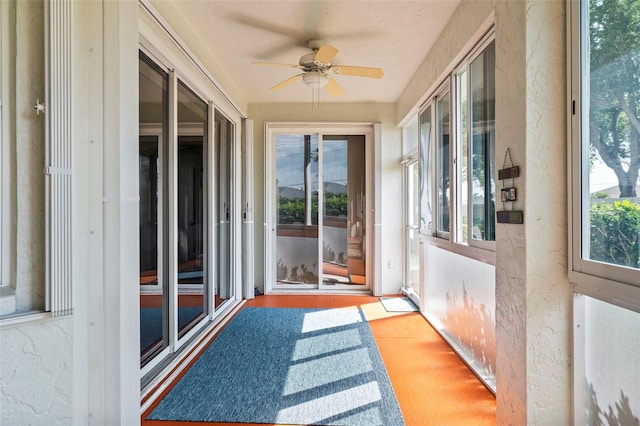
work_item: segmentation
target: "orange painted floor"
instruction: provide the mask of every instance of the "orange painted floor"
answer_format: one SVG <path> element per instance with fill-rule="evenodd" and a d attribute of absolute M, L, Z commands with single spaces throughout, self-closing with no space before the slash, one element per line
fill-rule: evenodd
<path fill-rule="evenodd" d="M 496 425 L 495 398 L 466 366 L 419 313 L 387 313 L 377 297 L 325 295 L 301 296 L 278 295 L 274 296 L 260 296 L 247 302 L 245 306 L 262 307 L 333 308 L 360 306 L 368 320 L 392 384 L 407 426 L 454 425 L 474 426 L 479 425 Z M 143 418 L 155 407 L 151 407 L 142 417 L 142 426 L 157 426 L 236 425 L 228 423 L 150 421 Z"/>

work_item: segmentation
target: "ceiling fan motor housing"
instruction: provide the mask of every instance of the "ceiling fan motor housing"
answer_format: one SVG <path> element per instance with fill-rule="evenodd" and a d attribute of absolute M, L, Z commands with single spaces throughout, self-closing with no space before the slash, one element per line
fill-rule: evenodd
<path fill-rule="evenodd" d="M 306 71 L 307 70 L 313 70 L 317 68 L 316 64 L 314 63 L 315 53 L 310 53 L 305 55 L 304 55 L 300 58 L 299 62 L 300 66 L 304 67 Z"/>

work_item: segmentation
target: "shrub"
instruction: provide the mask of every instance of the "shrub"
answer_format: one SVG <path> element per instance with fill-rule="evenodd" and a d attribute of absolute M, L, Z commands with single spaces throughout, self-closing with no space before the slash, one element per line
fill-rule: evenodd
<path fill-rule="evenodd" d="M 610 202 L 591 203 L 590 214 L 591 242 L 590 253 L 590 259 L 635 268 L 640 268 L 640 205 L 629 200 Z"/>

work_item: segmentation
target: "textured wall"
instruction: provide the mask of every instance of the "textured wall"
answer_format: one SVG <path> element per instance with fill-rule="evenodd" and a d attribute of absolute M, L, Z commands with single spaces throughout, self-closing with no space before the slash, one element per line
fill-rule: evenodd
<path fill-rule="evenodd" d="M 496 360 L 497 414 L 497 425 L 527 425 L 527 400 L 526 307 L 526 248 L 525 227 L 521 225 L 496 224 L 496 327 L 497 350 Z M 510 148 L 514 163 L 521 166 L 521 176 L 516 182 L 519 201 L 513 204 L 515 209 L 524 210 L 527 191 L 523 183 L 528 171 L 525 162 L 526 130 L 526 80 L 525 19 L 525 1 L 499 3 L 496 7 L 496 81 L 496 124 L 496 168 L 501 168 L 505 149 Z M 530 221 L 526 211 L 525 220 Z"/>
<path fill-rule="evenodd" d="M 462 2 L 398 101 L 397 122 L 405 120 L 451 70 L 491 23 L 495 21 L 496 47 L 496 167 L 501 168 L 506 149 L 510 148 L 514 163 L 521 166 L 521 177 L 516 180 L 518 199 L 513 208 L 524 211 L 525 225 L 498 224 L 496 231 L 496 375 L 498 424 L 569 424 L 571 419 L 570 328 L 572 293 L 567 277 L 566 240 L 566 131 L 565 11 L 563 1 L 506 1 Z"/>
<path fill-rule="evenodd" d="M 514 163 L 521 166 L 521 176 L 516 181 L 519 199 L 514 208 L 524 210 L 525 225 L 498 224 L 497 228 L 496 297 L 498 330 L 497 383 L 498 390 L 497 407 L 499 424 L 569 424 L 571 418 L 570 321 L 572 293 L 567 277 L 566 240 L 566 138 L 564 1 L 531 2 L 502 2 L 496 4 L 496 80 L 502 83 L 496 90 L 496 162 L 499 167 L 505 150 L 510 147 Z"/>
<path fill-rule="evenodd" d="M 44 115 L 36 115 L 33 106 L 38 98 L 44 103 L 44 11 L 42 2 L 16 2 L 16 95 L 14 115 L 16 122 L 16 188 L 17 192 L 16 209 L 16 299 L 18 311 L 43 310 L 45 297 L 44 288 L 44 240 L 45 232 L 44 209 L 45 201 L 43 168 L 44 164 Z"/>
<path fill-rule="evenodd" d="M 16 27 L 14 40 L 2 40 L 2 49 L 7 48 L 9 43 L 15 42 L 16 53 L 10 65 L 15 68 L 15 97 L 10 104 L 10 114 L 15 130 L 15 182 L 16 196 L 14 217 L 15 229 L 15 279 L 17 311 L 43 310 L 45 306 L 45 248 L 45 200 L 43 167 L 45 162 L 45 115 L 36 115 L 33 107 L 37 99 L 44 103 L 45 93 L 44 62 L 44 14 L 43 1 L 16 1 Z M 71 424 L 73 414 L 72 399 L 72 318 L 24 323 L 0 328 L 0 425 L 40 425 Z"/>
<path fill-rule="evenodd" d="M 482 35 L 491 27 L 494 10 L 494 1 L 462 1 L 437 41 L 422 62 L 411 80 L 397 101 L 396 116 L 396 122 L 400 122 L 416 113 L 419 106 L 427 99 L 443 80 L 444 76 L 451 72 L 458 63 L 469 51 Z"/>
<path fill-rule="evenodd" d="M 569 424 L 571 419 L 571 326 L 572 287 L 568 281 L 567 270 L 567 226 L 566 113 L 568 109 L 566 101 L 565 1 L 530 1 L 527 6 L 526 16 L 527 62 L 527 85 L 526 188 L 536 188 L 526 193 L 527 287 L 527 407 L 529 424 Z"/>
<path fill-rule="evenodd" d="M 63 319 L 15 327 L 0 329 L 0 408 L 0 425 L 43 425 L 72 424 L 72 336 L 70 331 L 72 326 L 72 319 L 68 317 Z"/>

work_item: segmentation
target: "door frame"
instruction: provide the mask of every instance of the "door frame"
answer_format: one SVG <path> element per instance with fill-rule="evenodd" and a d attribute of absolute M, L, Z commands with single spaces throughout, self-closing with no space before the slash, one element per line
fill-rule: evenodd
<path fill-rule="evenodd" d="M 378 293 L 380 285 L 375 266 L 380 264 L 379 233 L 379 222 L 380 212 L 376 208 L 379 203 L 380 180 L 374 178 L 380 174 L 375 168 L 375 155 L 380 138 L 379 125 L 371 123 L 308 123 L 266 122 L 265 127 L 265 177 L 264 182 L 265 196 L 264 200 L 265 222 L 265 253 L 264 274 L 265 278 L 264 289 L 265 294 L 276 293 L 344 293 Z M 365 203 L 366 207 L 365 220 L 367 235 L 365 243 L 366 283 L 364 287 L 324 286 L 320 278 L 318 284 L 304 285 L 289 289 L 278 288 L 276 284 L 276 226 L 277 222 L 275 178 L 276 174 L 275 137 L 279 134 L 318 134 L 320 142 L 323 135 L 365 135 Z M 319 221 L 319 240 L 322 236 L 322 217 Z M 323 252 L 320 248 L 318 260 Z"/>

